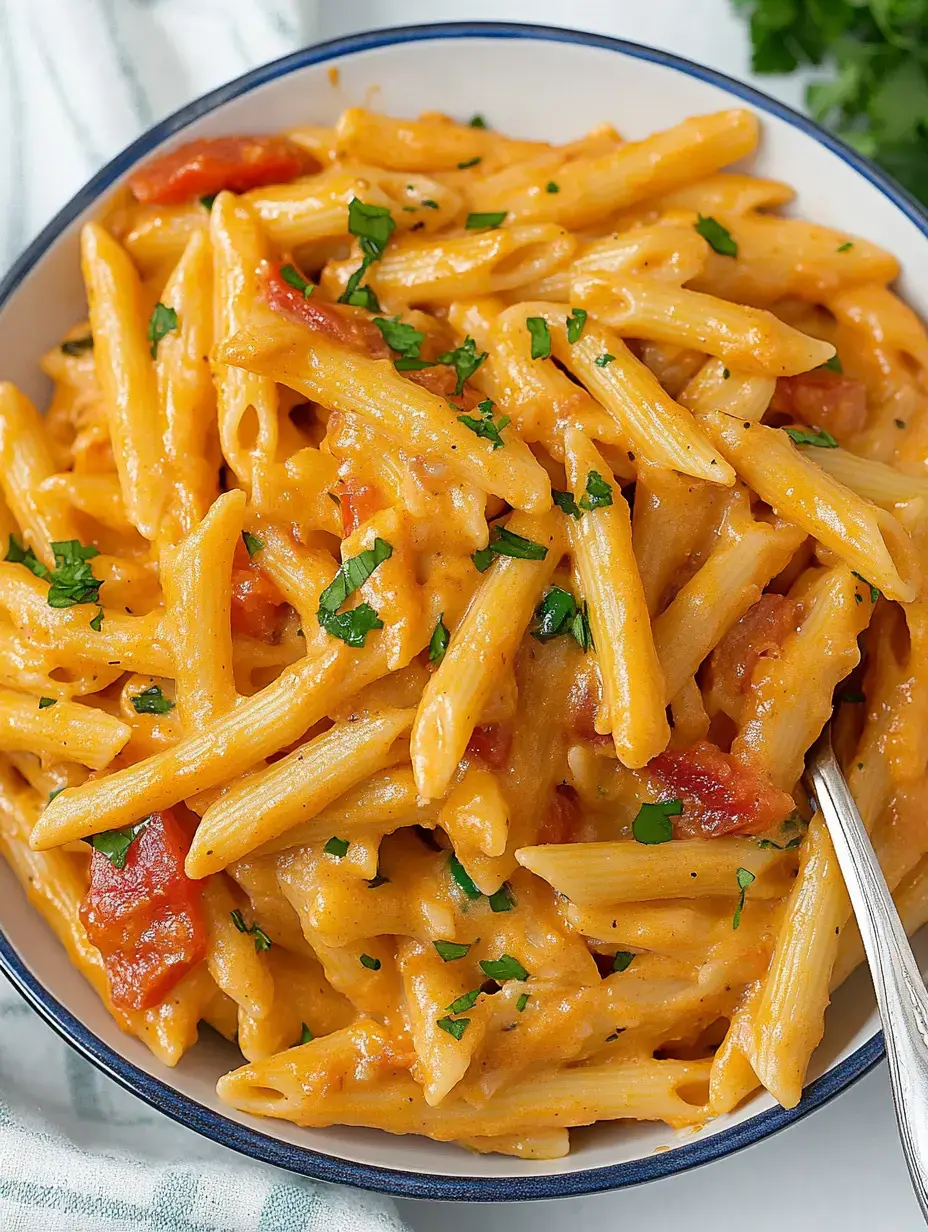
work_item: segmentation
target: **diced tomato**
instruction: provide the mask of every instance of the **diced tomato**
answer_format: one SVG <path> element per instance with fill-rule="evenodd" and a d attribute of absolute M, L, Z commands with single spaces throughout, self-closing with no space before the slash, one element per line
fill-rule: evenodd
<path fill-rule="evenodd" d="M 761 833 L 774 827 L 787 818 L 796 808 L 792 797 L 775 787 L 764 777 L 748 770 L 708 741 L 701 741 L 685 749 L 669 749 L 652 760 L 646 770 L 663 785 L 665 799 L 680 798 L 683 802 L 683 813 L 674 819 L 674 831 L 677 836 L 715 837 L 733 833 Z"/>
<path fill-rule="evenodd" d="M 307 151 L 287 138 L 246 136 L 195 140 L 143 164 L 129 179 L 129 188 L 138 202 L 162 205 L 181 204 L 198 197 L 215 195 L 223 190 L 241 193 L 260 186 L 291 181 L 300 175 L 319 170 L 319 165 Z"/>
<path fill-rule="evenodd" d="M 122 1009 L 143 1010 L 159 1003 L 182 977 L 206 956 L 207 940 L 202 905 L 202 882 L 187 878 L 183 864 L 192 839 L 171 809 L 152 814 L 127 850 L 124 868 L 116 868 L 104 853 L 94 850 L 91 863 L 89 889 L 79 913 L 91 941 L 101 952 L 110 983 L 112 1004 Z"/>
<path fill-rule="evenodd" d="M 478 726 L 474 728 L 466 750 L 467 755 L 478 758 L 487 766 L 493 769 L 501 769 L 507 764 L 511 743 L 512 735 L 510 730 L 501 724 L 493 723 L 484 727 Z"/>
<path fill-rule="evenodd" d="M 272 641 L 278 630 L 286 607 L 286 601 L 274 583 L 251 561 L 243 544 L 239 544 L 236 549 L 231 578 L 231 624 L 233 632 L 264 641 Z"/>
<path fill-rule="evenodd" d="M 560 784 L 555 789 L 551 803 L 535 840 L 537 844 L 546 844 L 550 843 L 561 844 L 575 841 L 582 819 L 582 815 L 578 796 L 575 790 L 568 785 Z"/>
<path fill-rule="evenodd" d="M 319 299 L 317 291 L 307 298 L 298 287 L 293 286 L 284 279 L 280 271 L 287 262 L 276 262 L 269 265 L 265 278 L 265 287 L 268 304 L 275 311 L 297 322 L 321 333 L 333 341 L 374 358 L 386 358 L 390 352 L 380 332 L 370 319 L 357 310 Z"/>
<path fill-rule="evenodd" d="M 455 394 L 457 375 L 455 369 L 448 365 L 438 365 L 435 367 L 404 373 L 410 380 L 433 393 L 451 402 L 452 406 L 466 412 L 471 411 L 484 396 L 467 382 L 465 384 L 461 394 Z"/>
<path fill-rule="evenodd" d="M 782 595 L 773 593 L 763 595 L 725 635 L 711 656 L 710 665 L 714 686 L 722 689 L 724 696 L 733 698 L 748 692 L 755 667 L 761 658 L 776 655 L 789 633 L 796 629 L 799 619 L 799 605 Z"/>
<path fill-rule="evenodd" d="M 378 488 L 352 479 L 338 480 L 335 491 L 339 498 L 344 537 L 348 537 L 384 506 L 384 501 Z"/>
<path fill-rule="evenodd" d="M 857 379 L 827 368 L 818 368 L 795 376 L 779 378 L 770 409 L 790 420 L 828 431 L 839 440 L 862 429 L 866 425 L 867 411 L 867 397 L 865 385 Z"/>

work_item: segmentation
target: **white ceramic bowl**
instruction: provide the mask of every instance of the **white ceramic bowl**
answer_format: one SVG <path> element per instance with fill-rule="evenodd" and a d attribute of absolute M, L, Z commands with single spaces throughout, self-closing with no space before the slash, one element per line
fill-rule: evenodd
<path fill-rule="evenodd" d="M 41 234 L 0 284 L 0 376 L 14 380 L 42 404 L 49 393 L 36 359 L 85 313 L 78 257 L 78 228 L 125 173 L 152 152 L 195 137 L 280 130 L 301 121 L 329 124 L 346 105 L 364 102 L 400 117 L 435 108 L 464 118 L 479 110 L 506 133 L 561 142 L 576 137 L 600 121 L 613 121 L 626 137 L 637 138 L 694 114 L 746 104 L 761 114 L 764 137 L 750 170 L 788 181 L 799 190 L 795 210 L 819 222 L 871 238 L 898 254 L 903 266 L 902 292 L 921 314 L 928 317 L 928 219 L 902 191 L 867 162 L 800 115 L 739 83 L 670 55 L 604 37 L 540 27 L 470 23 L 395 29 L 351 37 L 309 49 L 254 71 L 181 110 L 146 134 L 99 173 Z M 0 965 L 26 998 L 69 1043 L 139 1097 L 191 1128 L 246 1154 L 312 1176 L 410 1196 L 450 1199 L 501 1200 L 562 1196 L 615 1188 L 668 1175 L 730 1153 L 789 1125 L 851 1084 L 884 1054 L 871 988 L 860 972 L 836 995 L 801 1105 L 784 1112 L 765 1094 L 693 1134 L 640 1123 L 606 1124 L 573 1132 L 571 1156 L 554 1162 L 525 1162 L 498 1156 L 473 1156 L 454 1146 L 373 1131 L 342 1128 L 312 1130 L 238 1114 L 219 1102 L 214 1090 L 217 1077 L 239 1063 L 238 1053 L 209 1031 L 173 1071 L 159 1065 L 140 1042 L 121 1034 L 3 865 L 0 871 Z M 328 69 L 339 67 L 339 87 L 330 85 Z"/>

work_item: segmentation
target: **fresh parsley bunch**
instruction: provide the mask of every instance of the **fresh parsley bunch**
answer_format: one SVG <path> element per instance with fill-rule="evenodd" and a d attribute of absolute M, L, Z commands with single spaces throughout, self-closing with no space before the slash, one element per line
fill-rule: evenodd
<path fill-rule="evenodd" d="M 753 69 L 760 73 L 787 73 L 804 64 L 825 64 L 834 70 L 831 78 L 808 86 L 807 104 L 813 117 L 833 129 L 861 153 L 872 158 L 922 201 L 928 202 L 928 0 L 733 0 L 735 6 L 749 12 L 753 52 Z"/>

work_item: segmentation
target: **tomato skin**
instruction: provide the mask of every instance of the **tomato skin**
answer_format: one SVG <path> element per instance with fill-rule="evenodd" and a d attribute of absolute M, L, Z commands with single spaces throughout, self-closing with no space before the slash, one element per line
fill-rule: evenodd
<path fill-rule="evenodd" d="M 365 353 L 372 358 L 386 358 L 390 352 L 379 330 L 372 321 L 356 310 L 319 299 L 316 290 L 308 297 L 297 287 L 293 286 L 282 277 L 281 270 L 288 262 L 274 262 L 269 265 L 265 277 L 265 292 L 268 304 L 274 311 L 326 336 L 333 341 L 356 351 Z"/>
<path fill-rule="evenodd" d="M 471 757 L 476 757 L 491 769 L 503 769 L 508 761 L 512 737 L 512 732 L 501 724 L 493 723 L 483 727 L 479 726 L 475 727 L 466 748 L 466 754 Z"/>
<path fill-rule="evenodd" d="M 536 844 L 562 844 L 576 841 L 583 818 L 578 796 L 576 791 L 568 785 L 561 784 L 556 787 L 548 810 L 535 840 Z"/>
<path fill-rule="evenodd" d="M 867 417 L 867 389 L 860 380 L 826 368 L 819 368 L 795 376 L 779 378 L 771 405 L 771 411 L 788 416 L 790 420 L 830 432 L 839 440 L 864 428 Z"/>
<path fill-rule="evenodd" d="M 267 642 L 272 641 L 278 631 L 284 612 L 286 601 L 276 586 L 250 559 L 244 546 L 240 544 L 236 549 L 231 577 L 231 624 L 233 632 Z"/>
<path fill-rule="evenodd" d="M 80 917 L 92 943 L 100 950 L 110 982 L 111 1000 L 118 1009 L 143 1010 L 160 1003 L 175 984 L 206 956 L 207 937 L 202 905 L 203 882 L 190 880 L 183 870 L 191 839 L 171 809 L 153 814 L 127 851 L 125 866 L 118 870 L 103 853 L 93 850 L 90 872 L 90 887 L 80 909 Z"/>
<path fill-rule="evenodd" d="M 709 741 L 704 740 L 684 749 L 669 749 L 652 760 L 646 770 L 663 785 L 662 799 L 681 798 L 684 812 L 674 820 L 675 837 L 710 837 L 739 833 L 763 833 L 785 820 L 794 810 L 795 804 L 791 796 L 775 787 L 764 777 L 744 767 Z"/>
<path fill-rule="evenodd" d="M 268 184 L 289 182 L 298 176 L 318 169 L 318 165 L 309 153 L 288 138 L 243 136 L 195 140 L 144 164 L 129 177 L 129 187 L 137 201 L 146 204 L 168 205 L 185 203 L 201 196 L 212 196 L 225 189 L 239 194 Z"/>
<path fill-rule="evenodd" d="M 349 537 L 376 513 L 384 507 L 384 501 L 378 488 L 372 485 L 365 484 L 353 479 L 343 479 L 338 481 L 336 488 L 341 514 L 344 537 Z"/>

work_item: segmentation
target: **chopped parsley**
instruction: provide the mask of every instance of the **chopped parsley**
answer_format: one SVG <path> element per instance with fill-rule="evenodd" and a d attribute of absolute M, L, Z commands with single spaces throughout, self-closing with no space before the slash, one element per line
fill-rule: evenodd
<path fill-rule="evenodd" d="M 518 959 L 508 954 L 503 954 L 498 960 L 481 960 L 479 964 L 487 977 L 495 980 L 500 983 L 513 979 L 523 982 L 529 978 L 529 973 Z"/>
<path fill-rule="evenodd" d="M 146 817 L 141 821 L 132 825 L 95 834 L 83 840 L 95 850 L 104 855 L 115 869 L 124 870 L 129 849 L 135 840 L 147 826 L 149 818 Z M 49 801 L 54 797 L 50 794 Z M 61 787 L 58 791 L 65 790 Z"/>
<path fill-rule="evenodd" d="M 508 884 L 504 882 L 501 888 L 487 898 L 492 912 L 497 913 L 504 913 L 510 911 L 516 904 L 515 899 Z"/>
<path fill-rule="evenodd" d="M 379 958 L 372 957 L 363 952 L 360 957 L 360 963 L 367 969 L 373 971 L 377 971 L 381 969 L 382 963 Z"/>
<path fill-rule="evenodd" d="M 547 556 L 548 548 L 498 525 L 492 527 L 489 546 L 476 552 L 471 556 L 479 572 L 485 572 L 489 567 L 494 557 L 503 555 L 520 559 L 543 560 Z"/>
<path fill-rule="evenodd" d="M 374 317 L 373 323 L 379 330 L 389 348 L 402 357 L 418 359 L 420 354 L 420 349 L 426 335 L 407 323 L 402 322 L 398 314 L 392 318 Z"/>
<path fill-rule="evenodd" d="M 603 478 L 599 472 L 592 470 L 587 474 L 585 495 L 579 500 L 579 505 L 582 510 L 589 511 L 603 507 L 608 507 L 613 505 L 612 487 Z"/>
<path fill-rule="evenodd" d="M 724 380 L 730 379 L 731 374 L 729 369 L 726 366 L 723 370 L 722 375 Z"/>
<path fill-rule="evenodd" d="M 551 351 L 551 343 L 549 327 L 544 317 L 528 317 L 525 322 L 531 338 L 531 359 L 549 358 Z"/>
<path fill-rule="evenodd" d="M 613 354 L 606 352 L 596 358 L 594 361 L 595 366 L 602 368 L 604 368 L 614 361 L 615 357 Z"/>
<path fill-rule="evenodd" d="M 841 253 L 851 250 L 853 247 L 853 241 L 846 241 L 837 247 L 836 252 Z"/>
<path fill-rule="evenodd" d="M 468 125 L 473 128 L 482 129 L 486 129 L 488 126 L 484 117 L 480 114 L 474 114 L 468 122 Z"/>
<path fill-rule="evenodd" d="M 784 845 L 779 844 L 772 840 L 766 839 L 758 839 L 757 844 L 762 849 L 789 850 L 796 848 L 802 843 L 802 835 L 797 835 L 791 839 Z"/>
<path fill-rule="evenodd" d="M 554 181 L 549 181 L 546 186 L 546 192 L 550 194 L 558 193 L 560 190 L 559 185 Z"/>
<path fill-rule="evenodd" d="M 250 558 L 252 558 L 265 547 L 264 542 L 246 530 L 243 530 L 241 534 L 242 540 Z"/>
<path fill-rule="evenodd" d="M 302 294 L 304 298 L 309 298 L 312 294 L 315 288 L 314 284 L 305 279 L 292 264 L 281 265 L 280 274 L 284 281 Z"/>
<path fill-rule="evenodd" d="M 453 1014 L 461 1014 L 473 1008 L 482 992 L 482 988 L 478 988 L 459 997 L 447 1007 L 447 1012 Z"/>
<path fill-rule="evenodd" d="M 476 900 L 483 896 L 456 856 L 452 854 L 449 861 L 450 871 L 455 882 L 469 899 Z"/>
<path fill-rule="evenodd" d="M 73 339 L 66 340 L 60 344 L 60 349 L 63 354 L 73 357 L 83 354 L 85 351 L 93 349 L 94 343 L 93 336 L 89 334 Z"/>
<path fill-rule="evenodd" d="M 454 396 L 460 396 L 465 383 L 487 358 L 487 352 L 477 353 L 475 340 L 468 335 L 460 346 L 439 356 L 437 363 L 449 365 L 454 368 L 457 376 L 457 383 L 454 392 Z"/>
<path fill-rule="evenodd" d="M 438 954 L 444 962 L 456 961 L 466 956 L 472 946 L 468 943 L 457 943 L 449 941 L 440 940 L 433 941 L 433 945 Z"/>
<path fill-rule="evenodd" d="M 628 951 L 619 951 L 614 956 L 612 972 L 624 972 L 631 964 L 636 955 L 632 952 Z"/>
<path fill-rule="evenodd" d="M 443 621 L 443 612 L 439 617 L 430 639 L 428 651 L 430 663 L 440 664 L 447 650 L 450 639 L 450 633 Z"/>
<path fill-rule="evenodd" d="M 859 572 L 853 571 L 853 576 L 858 578 L 863 584 L 869 588 L 871 602 L 875 604 L 880 596 L 881 595 L 881 591 L 871 583 L 866 580 Z"/>
<path fill-rule="evenodd" d="M 158 344 L 168 334 L 177 330 L 178 324 L 178 319 L 176 311 L 159 301 L 152 310 L 147 329 L 146 337 L 150 345 L 150 354 L 153 359 L 157 356 Z"/>
<path fill-rule="evenodd" d="M 257 922 L 253 922 L 250 926 L 246 925 L 241 910 L 235 909 L 229 913 L 233 923 L 240 933 L 252 936 L 256 952 L 263 952 L 269 950 L 273 944 L 270 938 Z"/>
<path fill-rule="evenodd" d="M 207 194 L 199 197 L 199 202 L 207 212 L 211 212 L 213 205 L 218 194 Z"/>
<path fill-rule="evenodd" d="M 157 685 L 153 685 L 139 693 L 132 696 L 131 701 L 137 714 L 164 714 L 173 709 L 175 705 L 174 701 L 164 697 L 161 687 Z"/>
<path fill-rule="evenodd" d="M 740 895 L 738 903 L 735 910 L 732 922 L 732 928 L 737 929 L 740 925 L 742 912 L 745 904 L 745 896 L 747 888 L 756 880 L 754 873 L 747 869 L 739 867 L 736 873 L 737 884 L 740 891 Z"/>
<path fill-rule="evenodd" d="M 711 216 L 705 217 L 700 213 L 697 217 L 695 229 L 709 244 L 714 251 L 722 255 L 733 257 L 738 257 L 738 245 L 727 229 Z"/>
<path fill-rule="evenodd" d="M 453 1019 L 448 1015 L 437 1020 L 437 1026 L 450 1035 L 456 1040 L 460 1041 L 470 1024 L 471 1020 L 467 1018 Z"/>
<path fill-rule="evenodd" d="M 97 613 L 89 622 L 91 628 L 96 632 L 101 632 L 104 613 L 102 607 L 99 607 Z"/>
<path fill-rule="evenodd" d="M 495 212 L 469 213 L 466 218 L 465 229 L 472 230 L 494 229 L 500 226 L 507 216 L 507 210 Z"/>
<path fill-rule="evenodd" d="M 331 635 L 338 638 L 353 647 L 364 647 L 367 632 L 384 627 L 383 623 L 370 605 L 363 603 L 346 612 L 339 613 L 338 609 L 371 575 L 379 565 L 392 556 L 392 546 L 377 536 L 373 548 L 363 551 L 357 556 L 344 561 L 330 585 L 321 592 L 317 614 L 318 623 Z"/>
<path fill-rule="evenodd" d="M 343 858 L 348 852 L 350 845 L 350 841 L 335 836 L 331 836 L 324 845 L 323 850 L 325 853 L 339 859 Z"/>
<path fill-rule="evenodd" d="M 422 199 L 421 204 L 424 207 L 436 210 L 440 208 L 439 203 L 432 199 Z"/>
<path fill-rule="evenodd" d="M 14 535 L 10 534 L 7 553 L 4 559 L 8 562 L 22 564 L 37 577 L 46 580 L 49 576 L 49 571 L 46 567 L 36 556 L 32 549 L 23 547 Z"/>
<path fill-rule="evenodd" d="M 568 343 L 575 344 L 581 337 L 587 321 L 588 316 L 588 312 L 581 308 L 572 308 L 570 314 L 566 320 L 566 330 Z"/>
<path fill-rule="evenodd" d="M 573 493 L 552 489 L 552 498 L 554 502 L 564 513 L 577 519 L 581 518 L 581 511 L 572 494 Z"/>
<path fill-rule="evenodd" d="M 523 1012 L 530 998 L 530 994 L 526 993 L 522 993 L 519 997 L 516 1003 L 516 1008 L 519 1013 Z"/>
<path fill-rule="evenodd" d="M 683 810 L 682 802 L 678 798 L 665 801 L 655 802 L 646 802 L 641 805 L 632 825 L 633 838 L 640 843 L 652 845 L 668 842 L 673 839 L 673 827 L 670 818 L 681 814 Z"/>
<path fill-rule="evenodd" d="M 809 428 L 785 427 L 783 430 L 796 445 L 807 445 L 825 448 L 838 448 L 838 443 L 834 437 L 824 429 L 818 430 Z"/>
<path fill-rule="evenodd" d="M 458 169 L 468 169 L 477 165 L 482 161 L 482 156 L 476 156 L 468 160 L 460 162 L 457 165 Z"/>
<path fill-rule="evenodd" d="M 46 697 L 40 697 L 38 704 L 38 709 L 41 710 L 49 708 L 55 705 L 58 699 Z"/>
<path fill-rule="evenodd" d="M 458 421 L 475 433 L 478 437 L 489 440 L 494 450 L 506 445 L 500 433 L 511 421 L 509 416 L 501 416 L 495 424 L 493 420 L 494 403 L 488 398 L 478 404 L 476 409 L 479 413 L 479 418 L 469 415 L 458 415 Z"/>
<path fill-rule="evenodd" d="M 52 790 L 49 794 L 47 803 L 49 804 L 62 792 L 67 788 L 63 786 Z"/>
<path fill-rule="evenodd" d="M 300 1046 L 313 1041 L 315 1037 L 312 1031 L 305 1022 L 301 1024 L 301 1032 L 299 1042 Z"/>
<path fill-rule="evenodd" d="M 98 555 L 98 549 L 91 545 L 83 546 L 76 540 L 51 542 L 56 568 L 48 572 L 28 549 L 21 561 L 37 576 L 46 578 L 51 582 L 46 601 L 51 608 L 63 608 L 86 603 L 97 603 L 102 582 L 94 576 L 89 561 Z M 11 552 L 13 540 L 11 535 Z"/>
<path fill-rule="evenodd" d="M 906 429 L 907 425 L 906 421 L 896 418 L 894 421 L 895 426 L 899 429 Z"/>
<path fill-rule="evenodd" d="M 843 373 L 844 371 L 839 355 L 837 353 L 820 365 L 820 368 L 828 369 L 838 373 Z"/>
<path fill-rule="evenodd" d="M 348 231 L 358 239 L 363 262 L 351 276 L 339 301 L 375 311 L 380 308 L 376 296 L 370 288 L 361 287 L 361 281 L 371 265 L 382 258 L 388 242 L 396 225 L 389 208 L 364 203 L 354 196 L 348 205 Z"/>
<path fill-rule="evenodd" d="M 588 607 L 586 603 L 581 608 L 570 593 L 557 586 L 552 586 L 545 595 L 535 612 L 538 624 L 532 634 L 538 641 L 546 641 L 560 635 L 572 635 L 584 652 L 588 651 L 592 645 L 588 614 Z"/>

